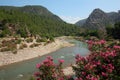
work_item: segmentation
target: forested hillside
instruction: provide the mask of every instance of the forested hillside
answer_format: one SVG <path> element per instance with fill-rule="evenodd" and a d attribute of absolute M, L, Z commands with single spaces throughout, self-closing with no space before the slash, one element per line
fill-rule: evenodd
<path fill-rule="evenodd" d="M 79 35 L 80 33 L 80 28 L 75 26 L 75 25 L 70 24 L 66 23 L 63 21 L 57 16 L 53 14 L 45 8 L 41 6 L 31 6 L 17 7 L 5 6 L 1 6 L 0 9 L 0 37 L 11 36 L 16 36 L 21 35 L 19 36 L 26 37 L 32 35 L 49 36 L 55 37 L 58 36 L 67 35 L 65 36 L 70 35 Z"/>

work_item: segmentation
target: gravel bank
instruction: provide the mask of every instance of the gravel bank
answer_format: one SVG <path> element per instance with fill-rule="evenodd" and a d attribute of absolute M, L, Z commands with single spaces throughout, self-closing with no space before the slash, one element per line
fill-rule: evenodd
<path fill-rule="evenodd" d="M 42 56 L 49 53 L 53 52 L 61 48 L 62 47 L 69 47 L 75 45 L 73 44 L 72 44 L 64 40 L 64 38 L 57 38 L 56 37 L 55 42 L 50 43 L 44 46 L 45 45 L 41 45 L 37 47 L 31 48 L 26 48 L 22 50 L 18 50 L 17 54 L 13 54 L 12 52 L 0 52 L 0 66 L 7 65 L 12 63 L 19 62 L 25 60 L 26 60 L 40 56 Z"/>

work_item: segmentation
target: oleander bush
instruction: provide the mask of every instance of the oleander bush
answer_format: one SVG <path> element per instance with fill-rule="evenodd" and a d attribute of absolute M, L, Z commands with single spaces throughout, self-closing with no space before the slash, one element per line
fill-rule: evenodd
<path fill-rule="evenodd" d="M 60 60 L 62 59 L 58 60 L 59 62 L 60 63 L 56 64 L 53 62 L 53 58 L 49 56 L 41 63 L 36 64 L 36 68 L 40 71 L 34 73 L 34 75 L 36 79 L 37 80 L 70 80 L 70 79 L 69 75 L 68 77 L 64 75 L 63 70 L 61 69 L 63 69 L 62 65 L 64 61 L 65 60 Z"/>
<path fill-rule="evenodd" d="M 78 54 L 75 58 L 76 62 L 74 67 L 73 65 L 73 70 L 75 73 L 75 78 L 69 77 L 69 78 L 65 75 L 64 74 L 62 70 L 62 63 L 65 61 L 61 60 L 60 59 L 59 64 L 55 64 L 53 63 L 53 59 L 50 57 L 49 57 L 44 61 L 43 62 L 36 65 L 36 67 L 39 71 L 34 73 L 36 80 L 120 80 L 120 46 L 118 44 L 110 45 L 109 44 L 107 41 L 103 40 L 99 40 L 93 41 L 94 40 L 91 40 L 87 41 L 89 49 L 92 52 L 87 56 L 83 57 Z"/>
<path fill-rule="evenodd" d="M 77 76 L 76 80 L 120 80 L 120 46 L 116 45 L 112 46 L 106 46 L 107 42 L 105 40 L 102 40 L 98 41 L 88 41 L 88 45 L 90 50 L 92 51 L 90 55 L 85 57 L 81 57 L 80 55 L 76 55 L 76 66 L 73 66 L 73 70 L 75 71 L 76 78 Z"/>

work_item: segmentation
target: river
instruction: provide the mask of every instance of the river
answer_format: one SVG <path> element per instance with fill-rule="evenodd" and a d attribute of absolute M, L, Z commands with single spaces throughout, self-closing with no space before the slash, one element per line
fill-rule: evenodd
<path fill-rule="evenodd" d="M 75 59 L 75 55 L 77 54 L 81 54 L 79 55 L 84 56 L 88 54 L 89 52 L 89 50 L 87 48 L 87 44 L 81 42 L 76 40 L 69 40 L 67 41 L 71 42 L 75 44 L 75 46 L 69 47 L 65 47 L 58 50 L 49 54 L 39 57 L 24 61 L 16 63 L 15 63 L 1 67 L 0 68 L 0 80 L 29 80 L 31 76 L 36 70 L 35 65 L 38 63 L 43 61 L 46 57 L 47 56 L 52 56 L 54 60 L 55 63 L 57 63 L 57 60 L 60 59 L 64 59 L 65 61 L 64 65 L 62 66 L 66 67 L 64 66 L 69 66 L 70 64 L 74 64 L 75 62 L 74 63 Z"/>

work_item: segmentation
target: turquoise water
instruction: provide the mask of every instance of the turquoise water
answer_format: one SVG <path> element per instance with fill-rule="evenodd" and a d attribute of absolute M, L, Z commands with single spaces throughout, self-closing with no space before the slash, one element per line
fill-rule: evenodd
<path fill-rule="evenodd" d="M 63 59 L 65 60 L 64 67 L 67 66 L 71 65 L 69 64 L 74 64 L 75 62 L 74 63 L 75 59 L 74 58 L 76 54 L 81 54 L 79 55 L 84 56 L 88 54 L 89 52 L 88 48 L 87 50 L 87 46 L 86 44 L 76 40 L 68 40 L 68 41 L 73 43 L 76 45 L 72 47 L 68 47 L 62 48 L 56 51 L 49 54 L 45 55 L 41 57 L 39 57 L 25 61 L 20 62 L 12 64 L 2 67 L 0 67 L 0 80 L 29 80 L 31 75 L 33 74 L 33 71 L 34 73 L 36 69 L 35 68 L 36 63 L 42 62 L 46 57 L 47 56 L 52 56 L 54 59 L 54 61 L 56 64 L 58 59 Z"/>

